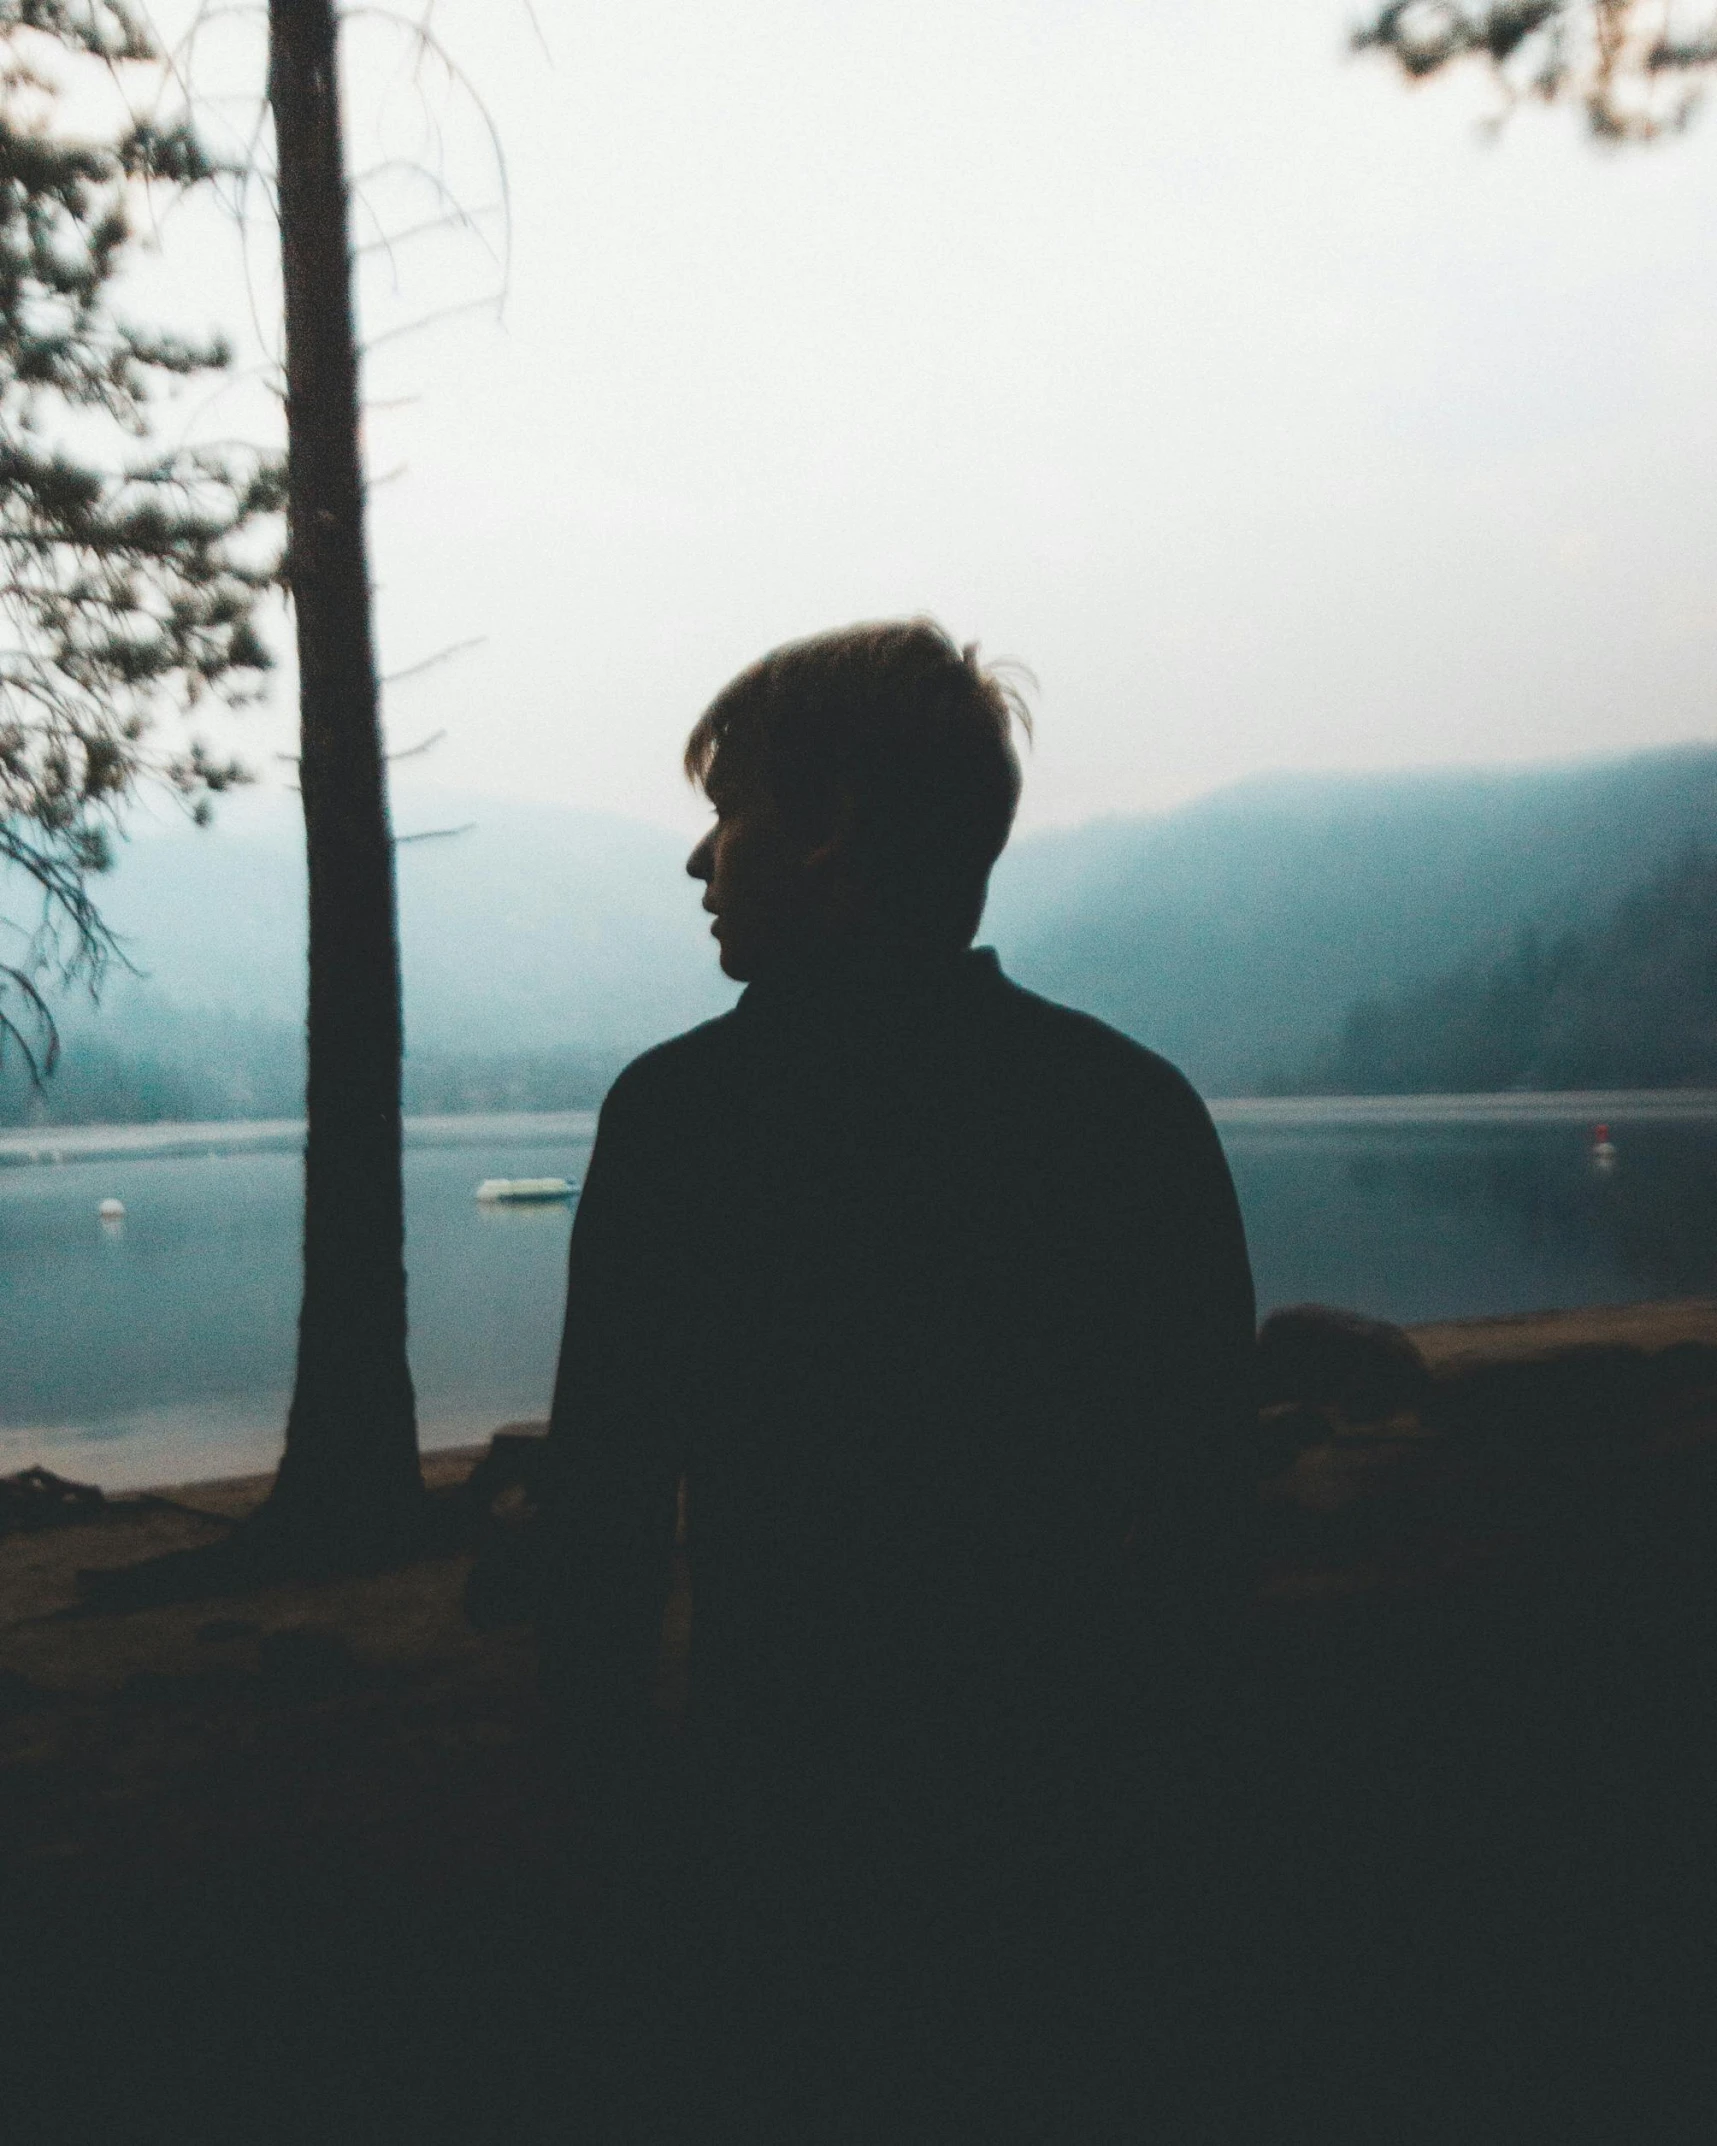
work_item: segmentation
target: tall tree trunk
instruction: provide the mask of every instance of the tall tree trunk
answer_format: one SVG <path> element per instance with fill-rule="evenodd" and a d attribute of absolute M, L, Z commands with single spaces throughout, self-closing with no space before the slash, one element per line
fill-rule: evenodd
<path fill-rule="evenodd" d="M 305 1162 L 304 1284 L 295 1385 L 273 1510 L 313 1528 L 360 1526 L 397 1508 L 421 1489 L 413 1391 L 407 1359 L 401 1135 L 401 1013 L 394 870 L 370 608 L 348 227 L 332 0 L 271 0 L 269 97 L 276 129 L 287 352 L 290 576 L 300 673 L 301 777 L 309 879 L 308 1122 Z"/>

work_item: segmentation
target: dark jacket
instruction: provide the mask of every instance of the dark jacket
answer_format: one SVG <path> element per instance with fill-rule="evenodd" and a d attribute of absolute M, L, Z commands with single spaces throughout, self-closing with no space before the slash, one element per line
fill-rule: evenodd
<path fill-rule="evenodd" d="M 1014 987 L 987 950 L 921 966 L 751 985 L 734 1011 L 648 1053 L 625 1070 L 606 1101 L 573 1232 L 567 1317 L 550 1427 L 548 1554 L 540 1627 L 546 1684 L 576 1743 L 597 1754 L 625 1735 L 652 1683 L 670 1575 L 677 1480 L 687 1479 L 693 1599 L 692 1710 L 710 1748 L 756 1780 L 814 1781 L 820 1756 L 923 1776 L 937 1751 L 975 1753 L 1062 1731 L 1122 1698 L 1116 1678 L 1198 1679 L 1244 1591 L 1247 1479 L 1243 1436 L 1254 1311 L 1242 1226 L 1222 1152 L 1202 1102 L 1171 1065 L 1102 1024 Z"/>

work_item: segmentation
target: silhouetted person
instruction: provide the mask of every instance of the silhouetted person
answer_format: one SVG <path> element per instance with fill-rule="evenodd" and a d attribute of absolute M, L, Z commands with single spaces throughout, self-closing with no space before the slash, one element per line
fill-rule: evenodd
<path fill-rule="evenodd" d="M 696 725 L 685 758 L 718 817 L 691 857 L 727 973 L 748 985 L 735 1010 L 637 1059 L 608 1095 L 573 1231 L 568 1312 L 551 1425 L 551 1560 L 541 1624 L 545 1685 L 589 1799 L 623 1795 L 657 1662 L 680 1478 L 687 1488 L 694 1611 L 688 1733 L 705 1844 L 706 2011 L 696 2065 L 730 2067 L 709 2094 L 739 2137 L 1077 2137 L 1066 2096 L 1099 2075 L 1103 2033 L 1142 2048 L 1162 2016 L 1104 2021 L 1125 1991 L 1174 1983 L 1178 1922 L 1160 1878 L 1192 1858 L 1210 1773 L 1202 1772 L 1245 1578 L 1244 1412 L 1254 1309 L 1242 1228 L 1221 1149 L 1199 1098 L 1168 1063 L 1098 1022 L 1017 989 L 972 941 L 1021 788 L 1010 692 L 927 621 L 856 627 L 778 649 L 733 681 Z M 765 2132 L 764 2100 L 798 2128 Z"/>

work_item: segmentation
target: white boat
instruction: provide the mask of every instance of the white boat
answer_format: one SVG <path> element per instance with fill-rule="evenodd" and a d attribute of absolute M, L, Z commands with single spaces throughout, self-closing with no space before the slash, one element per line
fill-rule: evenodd
<path fill-rule="evenodd" d="M 494 1178 L 484 1180 L 476 1187 L 475 1198 L 485 1203 L 525 1203 L 557 1201 L 571 1197 L 577 1188 L 567 1179 L 556 1177 L 510 1179 Z"/>

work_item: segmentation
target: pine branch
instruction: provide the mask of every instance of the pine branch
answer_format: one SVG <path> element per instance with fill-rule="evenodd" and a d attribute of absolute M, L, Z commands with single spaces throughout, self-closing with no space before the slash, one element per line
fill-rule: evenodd
<path fill-rule="evenodd" d="M 237 170 L 211 155 L 181 114 L 131 118 L 108 138 L 67 138 L 52 125 L 57 90 L 29 68 L 28 40 L 45 38 L 109 73 L 160 60 L 145 17 L 122 0 L 0 0 L 0 627 L 0 868 L 31 889 L 40 912 L 30 925 L 3 918 L 23 950 L 0 968 L 0 1054 L 16 1047 L 34 1079 L 46 1077 L 58 1052 L 47 987 L 81 981 L 94 990 L 120 951 L 89 885 L 109 865 L 122 811 L 145 783 L 161 783 L 199 818 L 245 771 L 195 737 L 166 750 L 152 743 L 158 720 L 210 701 L 236 708 L 254 699 L 273 660 L 257 629 L 257 608 L 279 587 L 283 477 L 278 462 L 245 447 L 207 444 L 164 451 L 153 440 L 166 387 L 227 372 L 232 356 L 224 337 L 125 319 L 110 298 L 132 242 L 133 208 L 145 187 L 181 195 Z"/>
<path fill-rule="evenodd" d="M 1489 71 L 1503 101 L 1494 127 L 1523 99 L 1578 105 L 1593 138 L 1609 145 L 1648 143 L 1683 130 L 1697 111 L 1706 78 L 1717 68 L 1717 10 L 1709 2 L 1681 10 L 1663 0 L 1390 0 L 1350 38 L 1354 51 L 1381 53 L 1412 82 L 1426 81 L 1452 66 L 1472 61 Z"/>

